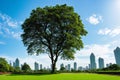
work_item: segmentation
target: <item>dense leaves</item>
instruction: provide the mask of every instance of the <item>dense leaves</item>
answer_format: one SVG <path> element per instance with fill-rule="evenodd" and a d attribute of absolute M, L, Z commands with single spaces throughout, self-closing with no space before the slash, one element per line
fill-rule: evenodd
<path fill-rule="evenodd" d="M 6 58 L 1 58 L 0 56 L 0 72 L 5 72 L 9 71 L 9 65 L 5 59 Z"/>
<path fill-rule="evenodd" d="M 79 50 L 84 47 L 83 46 L 82 38 L 81 37 L 86 35 L 87 33 L 87 31 L 85 30 L 81 20 L 80 21 L 80 16 L 76 13 L 74 11 L 73 7 L 69 6 L 65 5 L 61 5 L 51 6 L 50 7 L 46 6 L 47 7 L 41 8 L 39 7 L 34 10 L 32 10 L 30 17 L 26 19 L 22 25 L 23 32 L 22 37 L 24 45 L 27 47 L 27 50 L 30 55 L 34 54 L 39 55 L 40 53 L 44 53 L 48 54 L 51 60 L 52 64 L 52 70 L 55 69 L 55 66 L 59 56 L 62 58 L 60 59 L 65 59 L 69 60 L 74 59 L 74 55 L 76 50 Z"/>
<path fill-rule="evenodd" d="M 21 68 L 24 72 L 30 72 L 31 70 L 30 66 L 26 63 L 24 63 Z"/>

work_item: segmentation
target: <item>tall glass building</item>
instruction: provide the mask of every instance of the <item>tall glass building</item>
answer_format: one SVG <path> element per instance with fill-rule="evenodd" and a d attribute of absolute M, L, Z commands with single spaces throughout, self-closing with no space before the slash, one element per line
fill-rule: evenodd
<path fill-rule="evenodd" d="M 96 66 L 95 57 L 93 53 L 91 53 L 90 58 L 90 69 L 96 69 Z"/>
<path fill-rule="evenodd" d="M 104 59 L 99 57 L 98 61 L 99 65 L 99 69 L 105 68 L 104 67 Z"/>
<path fill-rule="evenodd" d="M 14 63 L 15 67 L 20 67 L 20 63 L 18 57 L 15 61 L 15 65 Z"/>
<path fill-rule="evenodd" d="M 77 68 L 77 64 L 78 63 L 74 62 L 74 69 L 76 72 Z"/>
<path fill-rule="evenodd" d="M 68 66 L 68 71 L 71 71 L 71 67 L 69 63 Z"/>
<path fill-rule="evenodd" d="M 116 64 L 120 66 L 120 48 L 118 46 L 114 51 L 115 58 L 116 62 Z"/>
<path fill-rule="evenodd" d="M 39 70 L 39 65 L 36 61 L 34 64 L 35 70 Z"/>

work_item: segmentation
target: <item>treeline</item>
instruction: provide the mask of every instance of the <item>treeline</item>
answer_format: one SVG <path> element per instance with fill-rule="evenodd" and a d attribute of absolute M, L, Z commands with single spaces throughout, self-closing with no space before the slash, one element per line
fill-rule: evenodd
<path fill-rule="evenodd" d="M 37 73 L 35 74 L 40 73 L 47 73 L 51 71 L 46 69 L 36 70 L 32 70 L 28 64 L 26 63 L 25 62 L 22 66 L 21 64 L 21 67 L 15 67 L 10 65 L 5 58 L 0 57 L 0 74 L 9 73 L 23 73 L 21 74 L 26 73 Z"/>
<path fill-rule="evenodd" d="M 31 70 L 30 66 L 26 63 L 25 63 L 20 67 L 22 68 L 18 67 L 14 67 L 9 64 L 8 63 L 5 58 L 0 57 L 0 72 L 30 72 Z"/>

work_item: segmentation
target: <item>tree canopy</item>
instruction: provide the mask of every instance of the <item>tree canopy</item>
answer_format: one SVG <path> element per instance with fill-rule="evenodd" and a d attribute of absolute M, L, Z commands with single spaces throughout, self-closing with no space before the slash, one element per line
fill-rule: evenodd
<path fill-rule="evenodd" d="M 5 72 L 9 71 L 9 65 L 7 61 L 6 62 L 5 58 L 0 57 L 0 72 Z"/>
<path fill-rule="evenodd" d="M 65 3 L 64 5 L 48 6 L 41 8 L 39 7 L 33 10 L 32 11 L 29 18 L 26 19 L 22 25 L 23 33 L 21 36 L 24 44 L 27 48 L 28 54 L 32 55 L 33 54 L 40 55 L 38 54 L 44 53 L 48 54 L 49 58 L 50 57 L 52 64 L 52 74 L 55 70 L 56 63 L 57 61 L 59 56 L 61 59 L 65 59 L 70 60 L 74 59 L 74 55 L 76 51 L 77 50 L 81 50 L 79 49 L 83 48 L 82 36 L 84 36 L 88 33 L 87 32 L 84 28 L 84 26 L 81 20 L 79 15 L 75 12 L 72 6 L 67 6 Z"/>
<path fill-rule="evenodd" d="M 21 68 L 21 70 L 23 70 L 25 72 L 29 72 L 31 70 L 30 66 L 26 63 L 24 63 Z"/>

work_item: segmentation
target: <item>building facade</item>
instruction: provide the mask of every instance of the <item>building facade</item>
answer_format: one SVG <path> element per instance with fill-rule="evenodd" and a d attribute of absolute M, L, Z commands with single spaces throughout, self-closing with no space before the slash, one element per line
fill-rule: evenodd
<path fill-rule="evenodd" d="M 115 58 L 116 62 L 116 64 L 120 66 L 120 48 L 118 46 L 114 51 Z"/>
<path fill-rule="evenodd" d="M 96 68 L 95 55 L 92 53 L 91 52 L 90 59 L 90 69 L 96 69 Z"/>
<path fill-rule="evenodd" d="M 99 65 L 99 69 L 105 68 L 104 67 L 104 59 L 99 57 L 98 61 Z"/>
<path fill-rule="evenodd" d="M 77 64 L 78 63 L 74 62 L 74 69 L 76 72 L 77 68 Z"/>
<path fill-rule="evenodd" d="M 34 64 L 35 70 L 39 70 L 39 65 L 36 61 Z"/>

